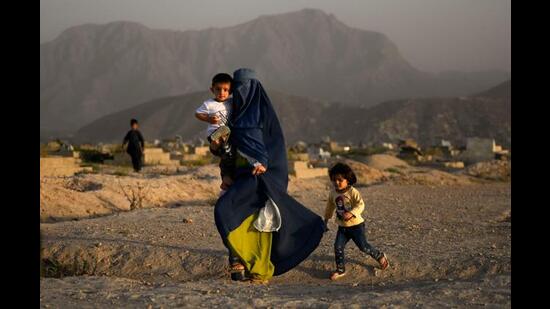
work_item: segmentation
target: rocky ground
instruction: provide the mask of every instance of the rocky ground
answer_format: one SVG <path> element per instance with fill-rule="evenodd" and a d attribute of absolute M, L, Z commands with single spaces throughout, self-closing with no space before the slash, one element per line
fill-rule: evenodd
<path fill-rule="evenodd" d="M 313 254 L 296 268 L 272 280 L 267 286 L 230 282 L 226 269 L 226 253 L 214 224 L 213 205 L 219 183 L 215 166 L 163 170 L 150 168 L 140 175 L 116 175 L 106 171 L 96 174 L 87 174 L 64 179 L 41 179 L 41 224 L 43 275 L 41 281 L 41 306 L 45 308 L 96 308 L 113 307 L 130 308 L 215 307 L 319 307 L 324 308 L 373 307 L 510 307 L 510 289 L 511 207 L 509 182 L 479 180 L 471 175 L 418 168 L 406 168 L 404 172 L 368 171 L 381 176 L 380 181 L 357 185 L 367 204 L 365 215 L 369 242 L 387 253 L 392 266 L 386 271 L 376 269 L 376 262 L 365 256 L 350 242 L 346 248 L 348 276 L 335 283 L 327 279 L 334 267 L 332 247 L 337 226 L 332 222 L 320 245 Z M 322 214 L 326 200 L 328 180 L 324 178 L 303 180 L 291 178 L 289 190 L 293 196 L 318 214 Z M 138 184 L 149 188 L 140 207 L 131 207 L 121 188 Z"/>

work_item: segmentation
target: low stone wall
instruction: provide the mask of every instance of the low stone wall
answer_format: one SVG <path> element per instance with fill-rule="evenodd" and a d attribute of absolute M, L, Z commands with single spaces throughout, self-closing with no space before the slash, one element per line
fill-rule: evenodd
<path fill-rule="evenodd" d="M 193 154 L 201 156 L 205 156 L 209 154 L 210 152 L 209 147 L 207 146 L 199 146 L 194 148 L 194 152 Z"/>
<path fill-rule="evenodd" d="M 170 153 L 164 152 L 162 148 L 147 148 L 144 150 L 143 161 L 144 165 L 179 165 L 179 160 L 172 160 Z M 113 160 L 106 160 L 104 164 L 119 165 L 131 165 L 131 160 L 130 156 L 126 153 L 115 153 L 113 156 Z"/>
<path fill-rule="evenodd" d="M 80 159 L 73 157 L 48 157 L 40 158 L 40 177 L 65 177 L 72 176 L 77 173 L 85 170 L 85 168 L 80 167 Z"/>
<path fill-rule="evenodd" d="M 308 162 L 300 161 L 291 161 L 289 164 L 289 173 L 299 178 L 303 178 L 326 177 L 328 174 L 328 168 L 312 168 L 308 167 Z"/>

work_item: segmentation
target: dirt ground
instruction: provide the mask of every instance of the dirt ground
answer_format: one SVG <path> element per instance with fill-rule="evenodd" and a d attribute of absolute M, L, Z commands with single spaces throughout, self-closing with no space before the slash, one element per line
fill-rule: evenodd
<path fill-rule="evenodd" d="M 273 279 L 266 286 L 231 282 L 226 271 L 227 253 L 215 228 L 213 210 L 219 183 L 216 166 L 161 171 L 151 169 L 140 175 L 117 176 L 107 173 L 81 175 L 66 179 L 43 179 L 41 185 L 41 224 L 43 275 L 41 279 L 41 308 L 116 308 L 229 307 L 289 308 L 442 307 L 464 307 L 481 306 L 497 308 L 510 307 L 511 202 L 510 182 L 476 181 L 468 176 L 428 170 L 392 175 L 377 183 L 357 185 L 366 203 L 367 240 L 387 254 L 392 266 L 383 272 L 375 268 L 376 262 L 362 254 L 351 241 L 346 248 L 348 275 L 340 281 L 332 282 L 327 279 L 334 267 L 333 243 L 337 226 L 329 222 L 329 228 L 316 251 L 296 268 Z M 323 214 L 327 194 L 328 179 L 320 178 L 302 180 L 291 178 L 289 193 L 318 214 Z M 119 188 L 133 185 L 138 182 L 149 188 L 142 207 L 130 211 L 129 202 Z"/>

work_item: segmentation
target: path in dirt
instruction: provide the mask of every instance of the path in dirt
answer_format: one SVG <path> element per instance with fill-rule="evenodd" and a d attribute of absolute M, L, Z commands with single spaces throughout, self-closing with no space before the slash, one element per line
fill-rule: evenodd
<path fill-rule="evenodd" d="M 91 219 L 40 224 L 43 241 L 43 258 L 48 261 L 50 274 L 66 273 L 69 278 L 41 278 L 41 307 L 99 307 L 112 306 L 128 308 L 153 306 L 151 308 L 182 306 L 223 307 L 268 306 L 311 307 L 348 306 L 377 307 L 388 304 L 406 306 L 422 305 L 435 307 L 444 306 L 458 307 L 478 305 L 510 307 L 510 256 L 511 234 L 510 211 L 510 183 L 475 184 L 460 186 L 395 185 L 390 183 L 358 188 L 366 201 L 366 217 L 369 242 L 387 253 L 392 266 L 384 272 L 375 270 L 376 262 L 366 257 L 350 242 L 346 248 L 348 276 L 337 282 L 330 282 L 327 278 L 334 266 L 332 249 L 336 228 L 333 221 L 316 251 L 300 265 L 286 274 L 273 278 L 269 286 L 253 286 L 228 281 L 226 271 L 226 252 L 215 228 L 212 205 L 204 203 L 191 203 L 171 208 L 148 208 Z M 318 214 L 322 214 L 326 200 L 326 180 L 295 182 L 290 190 L 295 197 Z M 184 223 L 185 219 L 191 219 L 192 223 Z"/>

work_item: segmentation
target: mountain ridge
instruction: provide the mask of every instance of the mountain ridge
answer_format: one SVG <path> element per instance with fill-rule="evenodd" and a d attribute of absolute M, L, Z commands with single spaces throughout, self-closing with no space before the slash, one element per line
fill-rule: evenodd
<path fill-rule="evenodd" d="M 386 100 L 418 96 L 459 95 L 476 92 L 505 79 L 505 74 L 498 73 L 482 78 L 471 73 L 433 74 L 417 70 L 400 55 L 397 45 L 382 33 L 349 27 L 335 17 L 318 10 L 307 9 L 294 12 L 262 16 L 230 27 L 185 31 L 149 28 L 136 22 L 113 22 L 101 25 L 89 24 L 70 28 L 52 41 L 41 44 L 41 81 L 40 90 L 41 126 L 57 130 L 74 130 L 101 117 L 156 98 L 198 91 L 208 88 L 211 76 L 220 71 L 231 72 L 240 67 L 251 67 L 257 71 L 263 84 L 272 89 L 281 89 L 286 93 L 353 105 L 371 106 Z"/>
<path fill-rule="evenodd" d="M 308 142 L 318 142 L 323 136 L 328 136 L 337 141 L 357 143 L 370 143 L 395 142 L 400 139 L 414 138 L 422 145 L 431 145 L 439 143 L 441 139 L 449 140 L 456 145 L 464 145 L 467 137 L 477 136 L 491 138 L 506 147 L 511 146 L 511 96 L 489 95 L 485 92 L 475 96 L 467 97 L 424 98 L 387 101 L 369 108 L 359 107 L 285 94 L 279 91 L 267 89 L 281 123 L 288 144 L 301 140 Z M 139 119 L 147 139 L 173 138 L 176 134 L 182 136 L 184 140 L 191 141 L 199 139 L 205 139 L 204 132 L 206 124 L 195 119 L 193 111 L 204 100 L 210 96 L 209 92 L 204 91 L 153 100 L 101 118 L 81 128 L 75 136 L 75 142 L 117 142 L 128 129 L 128 122 L 131 117 Z M 488 90 L 511 88 L 511 82 L 505 82 Z"/>

